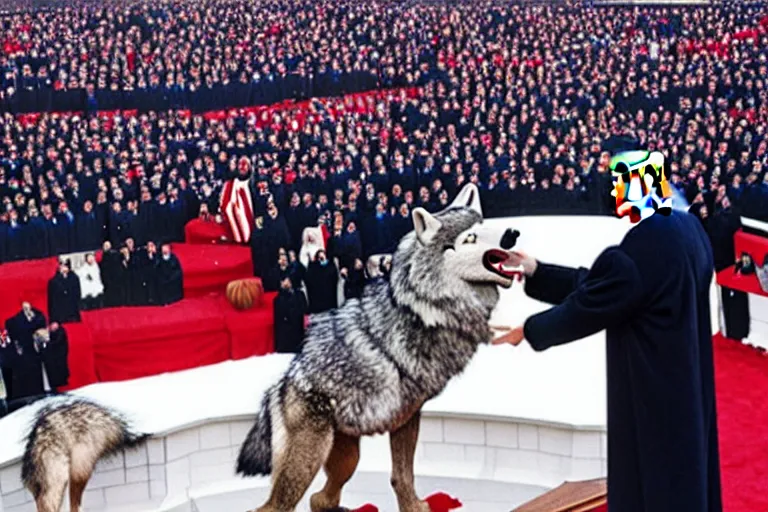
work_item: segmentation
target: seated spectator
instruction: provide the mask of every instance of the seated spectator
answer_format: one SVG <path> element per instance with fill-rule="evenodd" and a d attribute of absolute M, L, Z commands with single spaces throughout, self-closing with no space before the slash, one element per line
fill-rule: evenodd
<path fill-rule="evenodd" d="M 183 300 L 183 274 L 181 265 L 176 255 L 171 252 L 171 245 L 166 243 L 161 246 L 161 257 L 158 262 L 157 273 L 158 304 L 167 305 Z"/>
<path fill-rule="evenodd" d="M 71 269 L 69 260 L 59 262 L 59 268 L 56 274 L 48 283 L 47 291 L 48 299 L 48 310 L 51 321 L 59 323 L 74 322 L 80 322 L 80 303 L 82 299 L 81 285 L 78 276 Z"/>
<path fill-rule="evenodd" d="M 307 310 L 307 304 L 303 292 L 294 289 L 290 277 L 285 276 L 280 283 L 280 289 L 273 303 L 275 353 L 299 353 L 303 344 L 305 324 L 305 314 Z"/>
<path fill-rule="evenodd" d="M 309 312 L 314 314 L 324 312 L 338 307 L 338 289 L 337 291 L 338 278 L 337 269 L 327 258 L 325 250 L 318 250 L 313 261 L 310 264 L 307 270 L 305 278 L 305 282 L 307 289 Z"/>
<path fill-rule="evenodd" d="M 80 283 L 81 295 L 81 310 L 90 310 L 102 308 L 104 304 L 103 303 L 104 286 L 102 282 L 100 268 L 96 261 L 93 253 L 88 253 L 82 266 L 77 269 L 76 273 Z"/>

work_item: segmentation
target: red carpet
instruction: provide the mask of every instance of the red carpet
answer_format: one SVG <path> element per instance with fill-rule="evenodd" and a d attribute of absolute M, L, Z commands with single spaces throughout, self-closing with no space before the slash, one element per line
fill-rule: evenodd
<path fill-rule="evenodd" d="M 768 494 L 765 489 L 768 484 L 768 357 L 751 348 L 718 335 L 714 340 L 716 367 L 716 385 L 719 425 L 721 466 L 724 508 L 725 512 L 768 512 Z"/>

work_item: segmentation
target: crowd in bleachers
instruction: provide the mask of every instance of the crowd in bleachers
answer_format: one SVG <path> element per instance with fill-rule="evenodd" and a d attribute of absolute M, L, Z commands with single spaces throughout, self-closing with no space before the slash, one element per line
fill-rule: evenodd
<path fill-rule="evenodd" d="M 764 7 L 741 4 L 698 7 L 616 7 L 593 9 L 575 5 L 496 5 L 486 2 L 448 3 L 244 2 L 235 0 L 210 2 L 142 2 L 118 8 L 108 3 L 56 8 L 0 16 L 4 40 L 0 60 L 4 114 L 0 122 L 0 262 L 98 248 L 107 239 L 117 248 L 130 236 L 141 246 L 148 240 L 175 241 L 183 239 L 185 222 L 204 209 L 216 215 L 223 182 L 239 174 L 251 177 L 257 217 L 256 239 L 267 240 L 256 256 L 270 269 L 280 247 L 297 250 L 301 229 L 323 219 L 332 233 L 359 232 L 361 257 L 389 251 L 408 228 L 411 207 L 441 208 L 466 181 L 480 185 L 488 214 L 608 213 L 609 154 L 618 148 L 634 146 L 663 151 L 670 158 L 673 183 L 692 204 L 715 238 L 726 244 L 736 213 L 768 219 L 768 88 L 768 21 Z M 393 92 L 302 103 L 290 108 L 215 118 L 193 112 L 407 85 Z M 86 110 L 86 115 L 19 117 L 13 111 Z M 136 108 L 140 110 L 105 120 L 90 115 L 95 109 Z M 63 108 L 53 98 L 58 94 L 81 94 L 80 102 Z M 734 257 L 720 244 L 720 264 Z"/>

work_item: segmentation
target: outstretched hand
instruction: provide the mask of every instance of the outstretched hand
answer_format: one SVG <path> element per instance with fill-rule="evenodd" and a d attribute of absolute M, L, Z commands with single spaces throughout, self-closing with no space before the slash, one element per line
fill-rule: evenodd
<path fill-rule="evenodd" d="M 524 330 L 522 325 L 511 329 L 506 333 L 492 340 L 492 345 L 496 345 L 509 344 L 516 346 L 520 344 L 524 338 Z"/>
<path fill-rule="evenodd" d="M 509 266 L 518 267 L 522 267 L 524 276 L 529 277 L 533 275 L 537 268 L 537 263 L 536 259 L 524 252 L 512 250 L 513 251 L 508 251 L 509 258 L 508 262 Z M 518 280 L 522 280 L 522 276 L 518 276 Z"/>

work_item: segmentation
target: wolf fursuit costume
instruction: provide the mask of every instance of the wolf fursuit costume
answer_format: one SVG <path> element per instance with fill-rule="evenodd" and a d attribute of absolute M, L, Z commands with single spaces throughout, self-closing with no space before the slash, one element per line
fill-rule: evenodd
<path fill-rule="evenodd" d="M 70 512 L 79 512 L 83 493 L 98 460 L 139 445 L 148 435 L 133 431 L 126 419 L 115 411 L 82 398 L 65 398 L 44 406 L 37 414 L 28 437 L 22 463 L 22 479 L 25 486 L 32 494 L 36 502 L 38 512 L 58 512 L 63 500 L 65 489 L 69 483 Z"/>
<path fill-rule="evenodd" d="M 339 510 L 342 487 L 352 477 L 359 459 L 359 437 L 390 432 L 392 463 L 392 483 L 401 512 L 427 512 L 430 507 L 415 494 L 413 465 L 422 404 L 440 393 L 451 378 L 464 370 L 480 344 L 489 342 L 493 336 L 488 321 L 499 297 L 498 286 L 510 287 L 516 273 L 503 268 L 508 256 L 484 225 L 477 188 L 469 183 L 449 207 L 433 216 L 420 207 L 413 210 L 414 231 L 405 236 L 394 254 L 390 280 L 378 280 L 366 285 L 362 298 L 349 300 L 339 309 L 312 316 L 302 352 L 295 357 L 283 377 L 265 393 L 257 421 L 244 441 L 238 458 L 237 472 L 246 475 L 272 475 L 271 496 L 258 512 L 293 512 L 322 465 L 328 477 L 324 488 L 310 498 L 312 512 Z"/>

